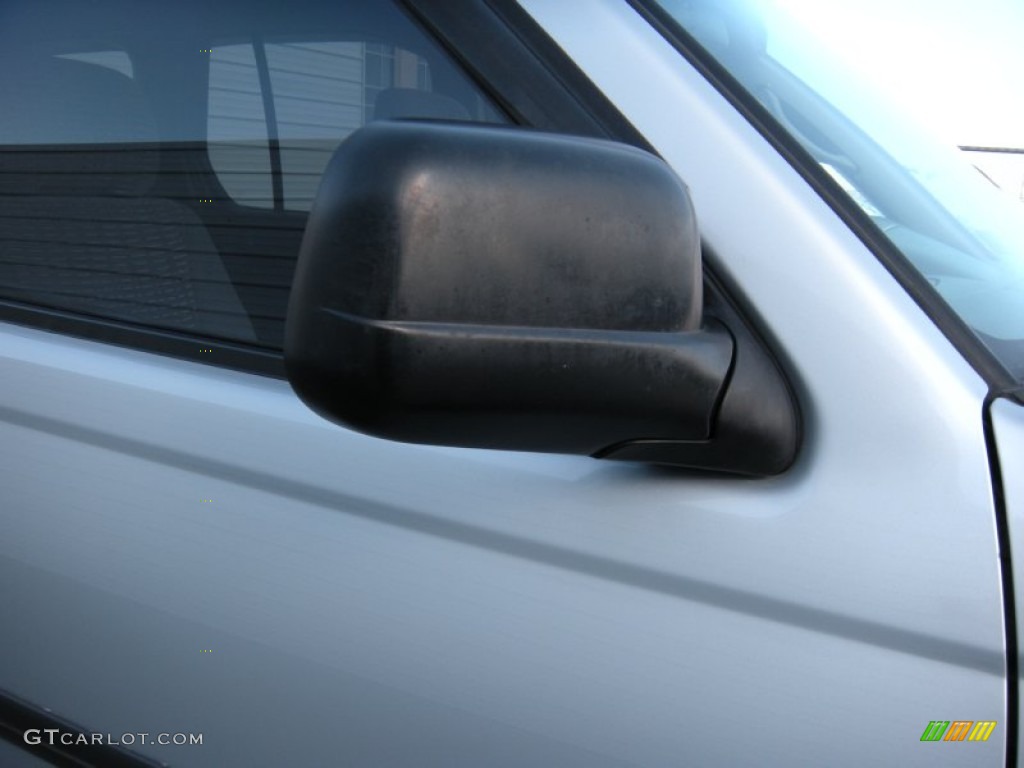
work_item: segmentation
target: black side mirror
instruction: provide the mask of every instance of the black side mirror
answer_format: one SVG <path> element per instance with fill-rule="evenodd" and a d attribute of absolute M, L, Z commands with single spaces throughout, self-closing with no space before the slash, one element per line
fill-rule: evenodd
<path fill-rule="evenodd" d="M 435 123 L 381 122 L 360 129 L 339 148 L 326 171 L 307 226 L 290 301 L 285 352 L 289 381 L 306 404 L 328 419 L 365 433 L 396 440 L 444 445 L 604 455 L 637 445 L 641 460 L 705 467 L 700 460 L 673 458 L 672 445 L 692 447 L 710 441 L 736 355 L 733 337 L 721 322 L 702 320 L 702 276 L 698 231 L 686 188 L 662 161 L 640 150 L 609 142 L 503 128 Z"/>

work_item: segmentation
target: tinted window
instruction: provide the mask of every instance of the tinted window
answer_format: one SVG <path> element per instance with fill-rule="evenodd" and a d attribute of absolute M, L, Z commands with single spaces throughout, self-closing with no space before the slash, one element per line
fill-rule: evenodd
<path fill-rule="evenodd" d="M 368 120 L 410 117 L 503 121 L 502 116 L 403 13 L 380 1 L 313 3 L 110 2 L 41 4 L 25 1 L 0 10 L 0 157 L 0 297 L 21 303 L 272 348 L 281 348 L 288 290 L 307 214 L 328 159 L 341 141 Z"/>

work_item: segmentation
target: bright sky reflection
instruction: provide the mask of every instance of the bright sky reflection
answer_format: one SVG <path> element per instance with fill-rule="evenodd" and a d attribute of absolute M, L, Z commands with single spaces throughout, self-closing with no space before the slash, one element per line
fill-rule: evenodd
<path fill-rule="evenodd" d="M 1024 148 L 1024 3 L 1018 0 L 837 0 L 764 0 L 763 6 L 769 26 L 769 51 L 809 80 L 816 67 L 801 58 L 814 55 L 814 48 L 840 59 L 846 69 L 886 95 L 886 100 L 903 105 L 950 143 Z M 771 21 L 776 14 L 788 16 L 815 41 L 811 48 L 806 41 L 790 49 L 785 33 Z"/>

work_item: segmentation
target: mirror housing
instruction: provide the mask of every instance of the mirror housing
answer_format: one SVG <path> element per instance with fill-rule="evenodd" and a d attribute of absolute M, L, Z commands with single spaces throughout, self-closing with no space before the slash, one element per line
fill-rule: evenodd
<path fill-rule="evenodd" d="M 735 357 L 735 339 L 720 321 L 703 319 L 700 244 L 693 208 L 684 185 L 659 158 L 626 145 L 509 128 L 409 121 L 370 123 L 339 146 L 325 173 L 307 225 L 290 299 L 284 356 L 289 380 L 302 400 L 325 419 L 386 439 L 441 445 L 614 456 L 636 444 L 640 460 L 672 464 L 672 445 L 685 446 L 687 455 L 711 439 Z"/>

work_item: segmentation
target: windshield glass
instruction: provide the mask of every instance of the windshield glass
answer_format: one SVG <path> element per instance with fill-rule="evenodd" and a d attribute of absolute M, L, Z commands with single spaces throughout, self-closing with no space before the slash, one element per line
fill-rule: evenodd
<path fill-rule="evenodd" d="M 900 250 L 992 352 L 1017 378 L 1024 378 L 1024 203 L 1020 200 L 1024 172 L 1024 4 L 1017 0 L 806 0 L 662 0 L 658 4 L 709 54 L 715 58 L 794 137 Z"/>

